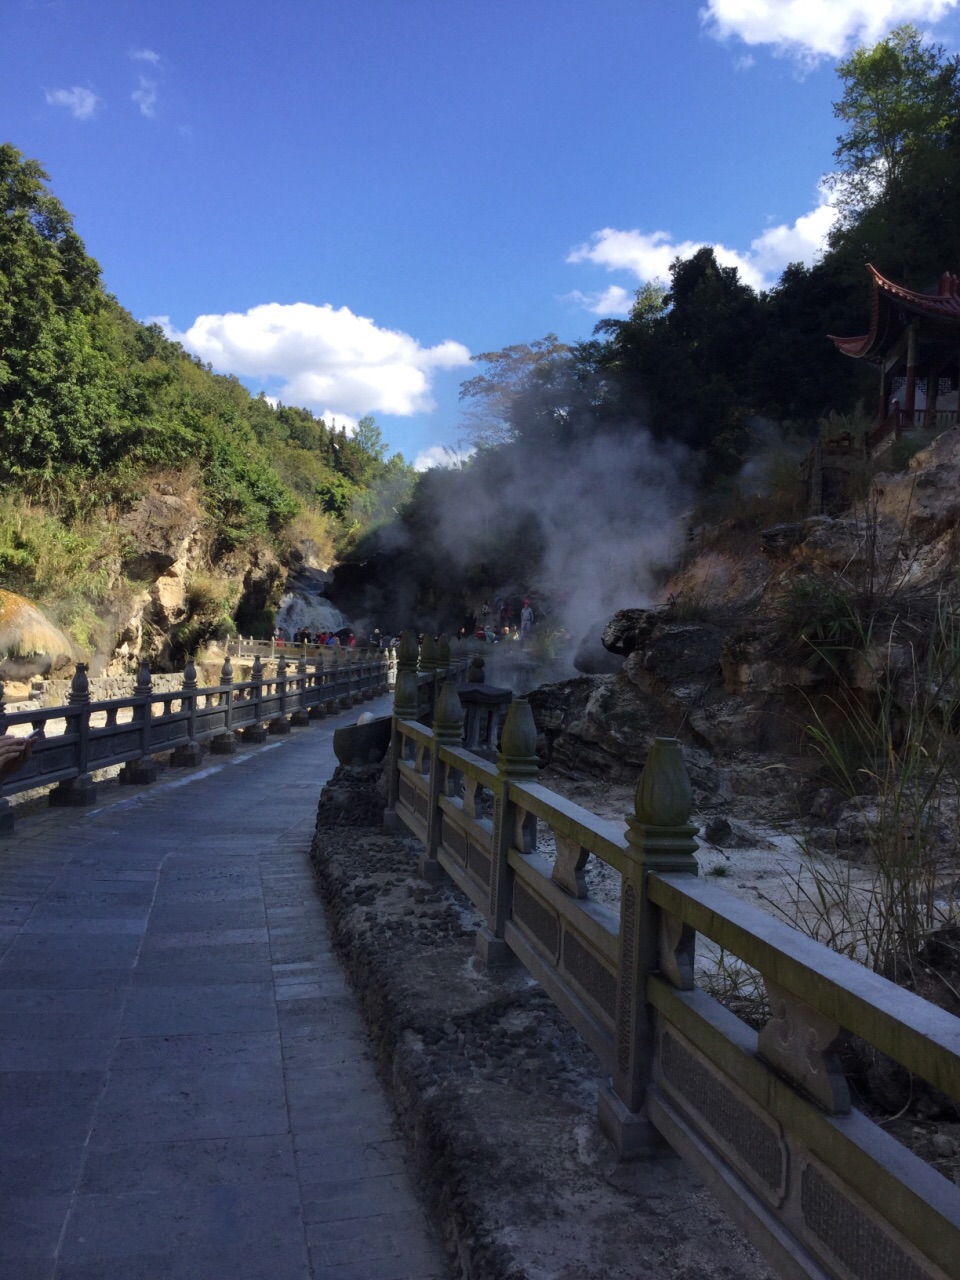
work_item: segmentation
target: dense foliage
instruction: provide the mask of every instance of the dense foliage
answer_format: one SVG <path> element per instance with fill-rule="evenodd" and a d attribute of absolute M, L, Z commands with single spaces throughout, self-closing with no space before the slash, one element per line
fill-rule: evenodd
<path fill-rule="evenodd" d="M 913 289 L 931 289 L 945 269 L 960 269 L 960 61 L 904 25 L 873 47 L 858 50 L 837 67 L 842 90 L 834 112 L 844 127 L 835 152 L 836 170 L 825 180 L 840 214 L 827 248 L 815 265 L 790 264 L 773 287 L 757 292 L 705 247 L 671 265 L 669 280 L 644 283 L 627 318 L 601 320 L 591 338 L 566 346 L 553 334 L 474 357 L 483 370 L 462 385 L 466 424 L 481 449 L 465 469 L 422 479 L 399 532 L 422 542 L 437 542 L 446 511 L 488 506 L 491 528 L 504 536 L 474 538 L 469 553 L 461 544 L 456 569 L 438 562 L 433 569 L 455 576 L 462 601 L 480 581 L 485 592 L 507 583 L 543 581 L 544 512 L 567 499 L 565 485 L 553 496 L 541 486 L 529 500 L 516 488 L 491 483 L 493 473 L 548 475 L 553 461 L 565 459 L 568 472 L 581 471 L 598 450 L 611 452 L 624 478 L 612 504 L 606 491 L 568 511 L 590 538 L 609 524 L 611 509 L 640 523 L 648 519 L 649 492 L 630 464 L 629 446 L 642 462 L 651 439 L 661 448 L 683 447 L 681 469 L 712 497 L 712 508 L 742 517 L 750 508 L 745 477 L 756 478 L 758 458 L 769 473 L 786 457 L 795 465 L 824 421 L 867 420 L 877 414 L 877 371 L 840 354 L 826 336 L 862 334 L 869 322 L 870 286 L 866 263 Z M 511 535 L 529 512 L 522 553 Z M 490 447 L 513 458 L 490 461 Z"/>
<path fill-rule="evenodd" d="M 275 538 L 301 509 L 326 518 L 330 547 L 394 511 L 412 484 L 412 472 L 399 454 L 389 459 L 376 424 L 368 418 L 353 437 L 332 430 L 306 410 L 279 406 L 251 395 L 235 378 L 218 376 L 165 337 L 159 326 L 138 324 L 103 288 L 97 263 L 88 256 L 67 212 L 46 186 L 47 176 L 40 165 L 6 144 L 0 146 L 0 467 L 0 484 L 53 508 L 69 523 L 109 505 L 121 507 L 135 499 L 151 471 L 192 469 L 210 525 L 213 557 L 255 540 Z"/>

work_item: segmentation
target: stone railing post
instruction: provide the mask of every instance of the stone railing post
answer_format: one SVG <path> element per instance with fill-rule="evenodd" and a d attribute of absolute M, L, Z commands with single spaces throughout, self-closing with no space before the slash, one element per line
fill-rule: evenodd
<path fill-rule="evenodd" d="M 513 956 L 504 939 L 505 924 L 509 914 L 512 895 L 512 883 L 508 860 L 509 851 L 514 847 L 522 853 L 533 853 L 536 843 L 536 819 L 510 800 L 510 782 L 536 779 L 538 771 L 536 752 L 537 733 L 532 711 L 526 698 L 518 698 L 511 703 L 501 737 L 501 749 L 497 759 L 498 777 L 494 795 L 492 866 L 488 915 L 488 924 L 478 931 L 476 945 L 478 958 L 489 967 L 512 963 Z"/>
<path fill-rule="evenodd" d="M 408 630 L 403 633 L 397 655 L 397 673 L 394 688 L 394 700 L 391 743 L 388 759 L 388 802 L 384 814 L 384 828 L 389 831 L 398 829 L 398 819 L 396 813 L 399 783 L 399 763 L 402 752 L 402 739 L 398 729 L 398 720 L 416 720 L 418 715 L 418 696 L 417 673 L 418 647 L 415 633 Z"/>
<path fill-rule="evenodd" d="M 388 689 L 392 689 L 395 685 L 398 671 L 398 649 L 394 646 L 390 646 L 387 651 L 387 679 Z"/>
<path fill-rule="evenodd" d="M 225 659 L 220 672 L 221 691 L 219 697 L 220 706 L 225 706 L 225 722 L 223 731 L 211 739 L 211 754 L 234 754 L 237 749 L 237 740 L 233 730 L 233 670 L 229 655 Z"/>
<path fill-rule="evenodd" d="M 442 680 L 448 679 L 450 675 L 451 659 L 451 647 L 449 637 L 443 633 L 436 641 L 436 668 Z"/>
<path fill-rule="evenodd" d="M 429 682 L 423 682 L 421 686 L 421 696 L 423 700 L 420 705 L 419 712 L 419 718 L 425 723 L 431 723 L 437 698 L 436 670 L 437 664 L 436 644 L 435 639 L 431 634 L 426 634 L 419 649 L 419 671 L 430 676 Z"/>
<path fill-rule="evenodd" d="M 347 653 L 349 667 L 351 690 L 350 688 L 351 700 L 350 705 L 355 706 L 363 702 L 361 652 L 357 648 L 352 649 L 348 648 Z"/>
<path fill-rule="evenodd" d="M 9 800 L 0 794 L 0 836 L 6 836 L 12 834 L 14 829 L 14 812 Z M 6 710 L 4 702 L 5 691 L 4 684 L 0 680 L 0 736 L 6 733 L 7 723 Z"/>
<path fill-rule="evenodd" d="M 311 718 L 318 719 L 325 718 L 327 714 L 326 697 L 325 691 L 326 683 L 322 653 L 318 651 L 313 660 L 313 689 L 309 713 Z"/>
<path fill-rule="evenodd" d="M 146 658 L 142 658 L 134 688 L 134 696 L 138 701 L 134 709 L 134 715 L 140 722 L 140 760 L 127 762 L 120 771 L 119 780 L 120 784 L 131 784 L 144 785 L 154 782 L 157 778 L 159 770 L 150 753 L 152 718 L 152 678 Z"/>
<path fill-rule="evenodd" d="M 305 650 L 297 662 L 297 705 L 290 717 L 291 725 L 297 727 L 305 727 L 309 725 L 310 716 L 309 712 L 307 690 L 308 677 L 307 660 Z"/>
<path fill-rule="evenodd" d="M 440 806 L 440 796 L 453 794 L 456 783 L 455 771 L 440 762 L 440 749 L 445 746 L 460 746 L 463 738 L 464 714 L 454 685 L 447 681 L 442 687 L 435 711 L 433 725 L 433 745 L 430 757 L 428 789 L 427 844 L 420 856 L 418 869 L 420 877 L 434 884 L 440 879 L 442 869 L 437 859 L 437 851 L 441 842 L 442 812 Z"/>
<path fill-rule="evenodd" d="M 182 684 L 182 705 L 186 706 L 188 714 L 187 727 L 189 742 L 178 747 L 171 753 L 170 762 L 171 766 L 194 766 L 200 764 L 202 757 L 202 745 L 197 741 L 196 732 L 197 700 L 197 673 L 194 658 L 188 657 L 184 670 Z"/>
<path fill-rule="evenodd" d="M 263 666 L 259 653 L 254 658 L 251 670 L 251 681 L 250 700 L 253 705 L 253 718 L 243 729 L 241 733 L 241 740 L 246 743 L 261 743 L 265 741 L 267 736 L 267 731 L 262 722 L 262 706 Z"/>
<path fill-rule="evenodd" d="M 656 738 L 650 750 L 636 790 L 635 813 L 627 818 L 627 847 L 623 855 L 616 1024 L 611 1086 L 601 1089 L 598 1108 L 600 1125 L 623 1159 L 657 1155 L 664 1152 L 664 1143 L 643 1112 L 655 1052 L 655 1019 L 647 998 L 647 978 L 661 966 L 662 929 L 669 933 L 672 925 L 647 898 L 647 879 L 650 872 L 697 874 L 695 827 L 689 823 L 693 797 L 680 742 L 672 738 Z M 679 930 L 669 949 L 670 965 L 692 969 L 692 935 Z"/>
<path fill-rule="evenodd" d="M 88 769 L 90 698 L 86 664 L 78 662 L 67 701 L 69 706 L 77 708 L 77 714 L 67 718 L 76 728 L 78 738 L 76 753 L 78 776 L 71 780 L 62 782 L 49 794 L 50 805 L 71 806 L 83 806 L 95 803 L 96 789 Z"/>
<path fill-rule="evenodd" d="M 281 654 L 276 666 L 276 690 L 279 697 L 279 705 L 278 714 L 268 723 L 268 730 L 271 735 L 285 735 L 291 733 L 291 725 L 286 713 L 287 695 L 287 661 L 285 655 Z"/>

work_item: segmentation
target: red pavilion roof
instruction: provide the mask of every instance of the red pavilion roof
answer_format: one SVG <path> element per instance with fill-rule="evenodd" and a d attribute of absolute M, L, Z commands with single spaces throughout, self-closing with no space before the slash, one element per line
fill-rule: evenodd
<path fill-rule="evenodd" d="M 960 327 L 960 277 L 950 272 L 944 272 L 940 279 L 938 292 L 934 294 L 914 292 L 887 280 L 873 266 L 868 264 L 873 283 L 870 333 L 853 337 L 828 336 L 842 353 L 855 358 L 874 358 L 890 345 L 902 331 L 909 315 L 923 316 Z"/>

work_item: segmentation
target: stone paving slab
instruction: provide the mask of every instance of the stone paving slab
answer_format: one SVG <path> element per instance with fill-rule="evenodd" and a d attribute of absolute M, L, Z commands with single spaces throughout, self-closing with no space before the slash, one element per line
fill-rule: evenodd
<path fill-rule="evenodd" d="M 349 986 L 333 954 L 314 886 L 308 851 L 321 786 L 333 770 L 332 730 L 356 717 L 348 713 L 190 772 L 166 770 L 151 788 L 105 790 L 93 810 L 51 810 L 22 818 L 0 852 L 0 1276 L 28 1280 L 440 1280 L 450 1275 L 417 1196 Z M 387 701 L 363 708 L 385 714 Z"/>

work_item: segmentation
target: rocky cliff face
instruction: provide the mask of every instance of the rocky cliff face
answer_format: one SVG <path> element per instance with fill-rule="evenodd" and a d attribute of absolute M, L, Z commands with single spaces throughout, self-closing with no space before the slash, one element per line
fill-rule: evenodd
<path fill-rule="evenodd" d="M 679 736 L 687 745 L 700 809 L 735 794 L 777 795 L 793 809 L 811 766 L 800 759 L 806 726 L 818 715 L 828 724 L 837 716 L 836 695 L 839 681 L 865 701 L 904 680 L 912 646 L 922 646 L 941 593 L 952 590 L 960 557 L 960 431 L 950 431 L 914 457 L 906 474 L 876 476 L 865 502 L 838 519 L 822 516 L 768 529 L 732 549 L 722 539 L 688 559 L 663 590 L 666 603 L 655 609 L 624 609 L 608 620 L 596 639 L 624 664 L 617 674 L 588 675 L 537 690 L 530 696 L 546 756 L 558 767 L 628 780 L 636 777 L 655 735 Z M 830 627 L 853 629 L 829 650 Z M 797 600 L 808 603 L 807 615 L 798 615 Z M 834 600 L 838 618 L 829 616 L 830 599 Z"/>
<path fill-rule="evenodd" d="M 134 674 L 142 658 L 147 658 L 153 671 L 181 670 L 186 653 L 194 651 L 232 617 L 247 634 L 270 606 L 278 604 L 287 573 L 272 546 L 263 543 L 221 554 L 214 548 L 208 519 L 188 478 L 153 478 L 143 496 L 120 519 L 120 551 L 105 552 L 106 588 L 98 587 L 96 610 L 102 620 L 87 645 L 75 644 L 34 602 L 0 591 L 0 678 L 20 681 L 51 674 L 79 659 L 89 662 L 92 676 L 123 679 Z"/>

